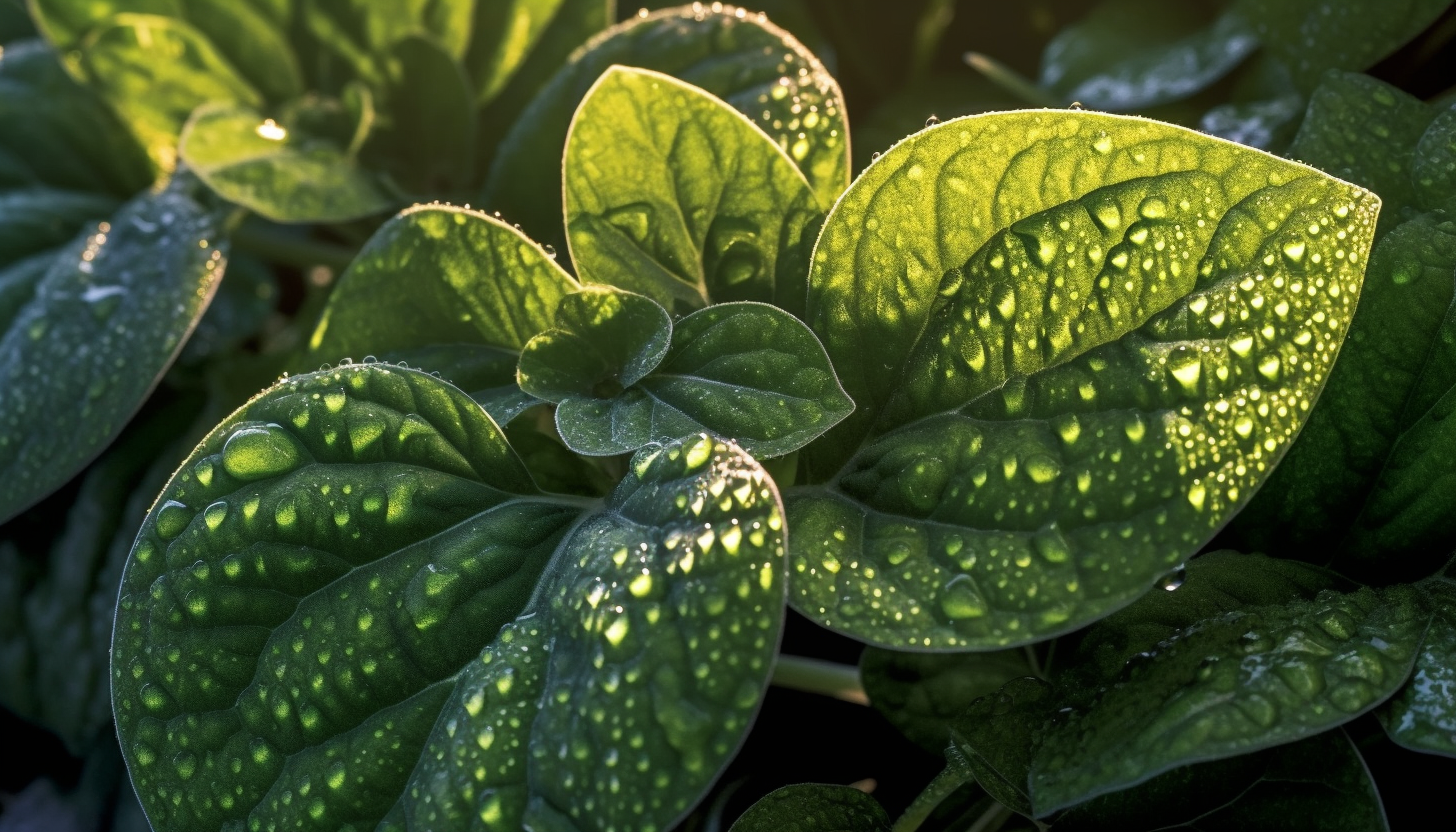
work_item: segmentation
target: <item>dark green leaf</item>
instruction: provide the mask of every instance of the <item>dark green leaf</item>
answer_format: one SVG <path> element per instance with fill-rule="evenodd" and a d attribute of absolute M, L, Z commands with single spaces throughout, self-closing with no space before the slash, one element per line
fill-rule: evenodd
<path fill-rule="evenodd" d="M 871 646 L 866 648 L 860 659 L 860 676 L 871 705 L 911 740 L 932 753 L 941 754 L 949 744 L 951 723 L 980 698 L 997 692 L 1009 680 L 1033 674 L 1024 652 L 1017 650 L 970 654 L 912 653 L 888 650 Z"/>
<path fill-rule="evenodd" d="M 814 56 L 785 31 L 753 14 L 740 18 L 733 7 L 724 6 L 721 11 L 683 6 L 632 19 L 602 33 L 580 49 L 543 89 L 505 137 L 490 172 L 484 202 L 508 213 L 541 240 L 557 234 L 562 214 L 557 198 L 562 152 L 575 109 L 603 72 L 616 63 L 667 73 L 717 96 L 751 119 L 797 162 L 822 204 L 831 204 L 849 181 L 848 133 L 839 86 Z"/>
<path fill-rule="evenodd" d="M 383 360 L 426 371 L 460 388 L 481 405 L 498 425 L 504 427 L 523 412 L 542 401 L 521 391 L 517 383 L 516 374 L 519 354 L 515 351 L 475 344 L 450 343 L 394 350 L 384 353 Z M 371 363 L 372 356 L 365 356 L 364 363 Z"/>
<path fill-rule="evenodd" d="M 751 458 L 729 445 L 701 436 L 640 456 L 604 507 L 541 498 L 497 427 L 463 393 L 419 372 L 362 364 L 286 380 L 250 402 L 209 435 L 169 483 L 142 529 L 125 571 L 113 655 L 113 690 L 123 751 L 151 821 L 160 832 L 214 830 L 240 824 L 437 830 L 548 828 L 666 828 L 701 795 L 740 741 L 761 698 L 783 618 L 782 515 L 774 488 Z M 696 516 L 687 514 L 688 495 L 710 490 L 732 495 Z"/>
<path fill-rule="evenodd" d="M 0 174 L 0 187 L 48 186 L 74 191 L 104 192 L 122 198 L 131 196 L 151 180 L 145 153 L 127 134 L 120 121 L 95 94 L 78 84 L 67 74 L 50 48 L 38 40 L 5 44 L 0 56 L 0 155 L 13 158 L 18 169 Z"/>
<path fill-rule="evenodd" d="M 312 337 L 307 362 L 316 367 L 319 362 L 437 344 L 470 343 L 519 351 L 532 337 L 550 327 L 554 313 L 562 298 L 580 288 L 546 251 L 506 223 L 478 212 L 448 206 L 420 205 L 405 211 L 379 229 L 341 278 Z"/>
<path fill-rule="evenodd" d="M 877 800 L 865 792 L 853 787 L 817 784 L 799 784 L 782 787 L 762 798 L 747 809 L 730 828 L 728 832 L 890 832 L 891 826 L 888 816 Z"/>
<path fill-rule="evenodd" d="M 183 162 L 217 194 L 277 223 L 342 222 L 387 212 L 395 203 L 376 184 L 374 176 L 360 169 L 340 148 L 264 118 L 252 109 L 229 104 L 198 107 L 181 133 L 179 152 Z"/>
<path fill-rule="evenodd" d="M 996 692 L 979 698 L 951 723 L 952 761 L 962 760 L 985 791 L 1002 804 L 1022 814 L 1033 814 L 1032 800 L 1028 792 L 1028 779 L 1041 730 L 1056 703 L 1052 687 L 1042 680 L 1028 676 L 1010 679 Z"/>
<path fill-rule="evenodd" d="M 1313 560 L 1335 560 L 1340 569 L 1385 581 L 1422 578 L 1440 568 L 1456 536 L 1443 495 L 1450 490 L 1441 461 L 1449 432 L 1434 406 L 1453 385 L 1451 343 L 1456 337 L 1456 323 L 1450 311 L 1456 284 L 1456 224 L 1439 212 L 1406 222 L 1383 236 L 1373 251 L 1357 314 L 1323 397 L 1291 451 L 1245 512 L 1235 520 L 1230 530 L 1243 545 L 1274 551 L 1288 551 Z"/>
<path fill-rule="evenodd" d="M 227 279 L 221 282 L 217 292 L 195 329 L 190 335 L 178 360 L 179 365 L 197 365 L 227 356 L 249 339 L 261 337 L 270 319 L 277 315 L 280 292 L 278 277 L 270 266 L 255 258 L 244 255 L 234 255 L 228 262 Z"/>
<path fill-rule="evenodd" d="M 1412 164 L 1411 174 L 1414 181 L 1417 201 L 1426 209 L 1444 207 L 1456 211 L 1456 104 L 1438 113 L 1418 142 Z"/>
<path fill-rule="evenodd" d="M 460 63 L 434 38 L 412 36 L 399 41 L 391 51 L 391 79 L 382 108 L 386 126 L 369 149 L 383 156 L 383 163 L 398 183 L 416 193 L 438 193 L 460 188 L 472 180 L 475 146 L 475 120 L 471 88 Z"/>
<path fill-rule="evenodd" d="M 1161 574 L 1193 554 L 1246 503 L 1292 440 L 1321 386 L 1355 307 L 1380 201 L 1368 192 L 1288 161 L 1168 125 L 1094 112 L 995 113 L 943 123 L 896 145 L 854 183 L 827 220 L 815 250 L 807 319 L 821 339 L 857 411 L 805 452 L 809 481 L 829 484 L 797 490 L 790 496 L 795 607 L 821 623 L 881 645 L 940 648 L 1012 646 L 1074 629 L 1136 599 Z"/>
<path fill-rule="evenodd" d="M 802 263 L 794 259 L 795 251 L 812 243 L 806 228 L 823 210 L 794 162 L 744 116 L 702 91 L 661 73 L 616 66 L 606 72 L 583 100 L 568 136 L 564 163 L 566 223 L 573 261 L 582 281 L 610 284 L 644 294 L 677 313 L 719 302 L 749 300 L 774 303 L 793 312 L 801 311 L 804 289 Z"/>
<path fill-rule="evenodd" d="M 1325 590 L 1314 598 L 1229 612 L 1181 629 L 1148 652 L 1133 658 L 1115 683 L 1094 688 L 1074 685 L 1064 697 L 1071 709 L 1042 731 L 1031 767 L 1030 791 L 1036 814 L 1042 816 L 1101 794 L 1128 788 L 1178 766 L 1237 755 L 1308 737 L 1347 722 L 1390 697 L 1408 678 L 1428 619 L 1416 591 L 1403 586 L 1377 592 L 1366 588 L 1347 595 Z"/>
<path fill-rule="evenodd" d="M 69 242 L 85 224 L 110 215 L 118 205 L 116 199 L 101 194 L 66 191 L 48 188 L 0 190 L 0 264 L 9 264 L 26 257 Z"/>
<path fill-rule="evenodd" d="M 1331 829 L 1367 830 L 1374 832 L 1389 830 L 1380 797 L 1357 748 L 1338 729 L 1258 753 L 1177 768 L 1131 789 L 1108 794 L 1074 807 L 1056 818 L 1053 828 L 1058 832 L 1124 832 L 1135 829 L 1218 831 L 1236 829 L 1276 829 L 1288 832 L 1320 832 Z"/>
<path fill-rule="evenodd" d="M 1132 111 L 1184 99 L 1220 80 L 1257 48 L 1258 41 L 1247 21 L 1238 15 L 1215 15 L 1198 4 L 1173 4 L 1152 0 L 1110 0 L 1097 6 L 1086 18 L 1060 31 L 1042 54 L 1040 82 L 1066 103 L 1076 101 L 1097 110 Z"/>
<path fill-rule="evenodd" d="M 305 24 L 321 44 L 341 57 L 368 83 L 380 87 L 387 81 L 389 54 L 401 40 L 418 35 L 432 36 L 457 60 L 464 56 L 471 33 L 471 17 L 476 3 L 472 0 L 404 0 L 382 3 L 375 0 L 302 0 L 301 11 Z"/>
<path fill-rule="evenodd" d="M 672 339 L 672 321 L 664 309 L 647 297 L 604 286 L 589 286 L 563 299 L 556 311 L 552 327 L 528 341 L 520 356 L 518 381 L 524 392 L 555 404 L 572 397 L 610 397 L 637 383 L 661 363 Z"/>
<path fill-rule="evenodd" d="M 262 103 L 258 92 L 221 56 L 206 36 L 180 19 L 152 15 L 122 14 L 112 17 L 112 23 L 89 34 L 70 57 L 80 78 L 114 106 L 160 170 L 169 172 L 175 167 L 178 137 L 191 113 L 203 103 L 215 102 L 256 108 Z"/>
<path fill-rule="evenodd" d="M 857 114 L 853 127 L 854 166 L 857 170 L 868 166 L 879 154 L 907 136 L 921 130 L 933 116 L 938 120 L 986 112 L 1014 109 L 1024 106 L 1024 102 L 1011 95 L 981 74 L 968 71 L 962 73 L 933 75 L 890 96 L 867 115 Z"/>
<path fill-rule="evenodd" d="M 1416 659 L 1414 673 L 1402 689 L 1376 713 L 1392 740 L 1403 746 L 1423 752 L 1456 757 L 1456 589 L 1449 577 L 1441 576 L 1423 582 L 1421 586 L 1434 613 Z"/>
<path fill-rule="evenodd" d="M 1287 67 L 1261 51 L 1235 73 L 1228 102 L 1214 107 L 1204 114 L 1199 122 L 1199 129 L 1222 138 L 1277 153 L 1286 148 L 1293 138 L 1307 107 L 1307 97 L 1295 86 Z"/>
<path fill-rule="evenodd" d="M 0 439 L 0 517 L 9 518 L 65 481 L 113 439 L 175 357 L 209 301 L 222 272 L 223 254 L 216 219 L 184 193 L 185 182 L 161 193 L 141 196 L 93 231 L 82 235 L 59 253 L 34 288 L 34 294 L 14 314 L 0 342 L 0 417 L 5 427 Z"/>
<path fill-rule="evenodd" d="M 758 458 L 778 457 L 801 448 L 848 415 L 853 406 L 837 382 L 826 355 L 811 331 L 787 312 L 762 304 L 742 302 L 716 305 L 689 315 L 673 327 L 671 350 L 653 372 L 615 397 L 570 396 L 558 405 L 556 423 L 563 440 L 577 452 L 590 455 L 614 455 L 702 430 L 729 437 Z"/>
<path fill-rule="evenodd" d="M 8 0 L 0 3 L 0 44 L 6 45 L 19 40 L 36 37 L 38 33 L 33 23 L 23 0 Z"/>

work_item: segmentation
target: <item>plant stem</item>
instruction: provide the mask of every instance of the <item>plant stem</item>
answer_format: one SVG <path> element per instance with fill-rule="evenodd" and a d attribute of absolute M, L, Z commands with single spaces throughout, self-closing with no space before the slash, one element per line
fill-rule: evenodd
<path fill-rule="evenodd" d="M 860 682 L 858 668 L 822 660 L 781 654 L 777 659 L 771 678 L 771 685 L 832 697 L 860 705 L 869 705 L 869 700 Z"/>
<path fill-rule="evenodd" d="M 983 814 L 968 828 L 966 832 L 992 832 L 1001 828 L 1007 820 L 1013 816 L 1014 812 L 1003 804 L 997 802 Z"/>
<path fill-rule="evenodd" d="M 963 785 L 973 781 L 974 777 L 966 766 L 950 762 L 943 771 L 934 778 L 895 822 L 891 832 L 915 832 L 921 825 L 945 799 Z"/>
<path fill-rule="evenodd" d="M 917 23 L 914 36 L 909 74 L 910 83 L 921 81 L 929 74 L 929 70 L 944 33 L 954 17 L 955 11 L 955 0 L 931 0 Z"/>
<path fill-rule="evenodd" d="M 232 234 L 232 241 L 237 250 L 251 254 L 268 261 L 306 269 L 320 265 L 328 267 L 337 273 L 345 269 L 353 259 L 356 251 L 344 246 L 310 239 L 289 232 L 282 227 L 250 219 L 241 223 Z"/>
<path fill-rule="evenodd" d="M 1061 103 L 1052 95 L 1006 65 L 986 55 L 972 51 L 964 54 L 963 58 L 966 63 L 1011 94 L 1033 106 L 1053 108 L 1060 107 Z"/>

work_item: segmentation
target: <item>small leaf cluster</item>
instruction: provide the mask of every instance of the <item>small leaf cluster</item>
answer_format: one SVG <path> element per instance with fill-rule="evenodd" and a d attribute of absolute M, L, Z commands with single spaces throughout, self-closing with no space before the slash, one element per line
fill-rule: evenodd
<path fill-rule="evenodd" d="M 0 705 L 55 732 L 86 763 L 84 811 L 99 815 L 123 769 L 141 801 L 118 814 L 159 831 L 245 829 L 890 830 L 940 829 L 1389 828 L 1386 803 L 1364 757 L 1382 743 L 1417 761 L 1456 756 L 1455 472 L 1447 419 L 1456 296 L 1456 105 L 1360 72 L 1438 52 L 1453 20 L 1445 2 L 1413 0 L 1382 9 L 1242 0 L 1189 6 L 1122 0 L 1031 16 L 1042 61 L 1034 82 L 964 29 L 978 11 L 934 0 L 892 20 L 851 3 L 775 0 L 768 15 L 715 2 L 622 14 L 606 1 L 32 0 L 0 20 L 0 517 Z M 944 769 L 885 789 L 754 779 L 755 723 L 781 687 L 806 687 L 868 704 L 905 740 L 874 776 Z M 857 671 L 780 652 L 799 633 L 863 647 Z M 859 125 L 853 164 L 847 103 L 879 103 Z M 883 49 L 869 44 L 858 14 L 883 21 Z"/>

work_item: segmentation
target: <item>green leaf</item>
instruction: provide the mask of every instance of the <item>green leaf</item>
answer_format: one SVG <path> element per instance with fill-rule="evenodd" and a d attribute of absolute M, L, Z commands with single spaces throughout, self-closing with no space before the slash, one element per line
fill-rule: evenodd
<path fill-rule="evenodd" d="M 269 9 L 269 0 L 187 0 L 180 16 L 205 35 L 228 62 L 233 66 L 267 99 L 274 102 L 285 102 L 303 94 L 306 85 L 289 37 L 288 11 L 282 20 L 275 16 L 279 9 Z M 290 6 L 293 0 L 283 0 Z"/>
<path fill-rule="evenodd" d="M 1097 688 L 1074 686 L 1066 702 L 1072 709 L 1043 731 L 1031 766 L 1030 793 L 1038 817 L 1099 795 L 1135 785 L 1178 766 L 1242 754 L 1311 736 L 1351 720 L 1389 698 L 1407 679 L 1429 618 L 1415 590 L 1402 586 L 1379 591 L 1364 589 L 1349 594 L 1321 591 L 1315 598 L 1224 613 L 1184 628 L 1129 663 L 1115 683 Z"/>
<path fill-rule="evenodd" d="M 186 166 L 220 196 L 273 221 L 287 223 L 319 222 L 337 223 L 387 212 L 394 204 L 369 174 L 337 147 L 266 119 L 250 108 L 227 104 L 199 106 L 181 132 L 179 153 Z"/>
<path fill-rule="evenodd" d="M 1381 232 L 1407 218 L 1417 202 L 1412 168 L 1416 146 L 1435 116 L 1434 108 L 1392 86 L 1366 75 L 1330 72 L 1312 95 L 1305 119 L 1286 155 L 1378 193 L 1382 201 Z"/>
<path fill-rule="evenodd" d="M 666 828 L 701 795 L 741 740 L 763 693 L 781 626 L 784 588 L 781 509 L 774 488 L 751 458 L 727 444 L 699 436 L 641 456 L 604 506 L 541 497 L 497 427 L 461 392 L 420 372 L 363 364 L 289 379 L 251 401 L 208 436 L 167 485 L 141 531 L 124 575 L 113 653 L 113 690 L 122 749 L 150 819 L 159 832 L 232 828 L 236 824 L 450 830 L 480 828 Z M 732 495 L 694 517 L 678 507 L 679 497 L 709 490 Z"/>
<path fill-rule="evenodd" d="M 556 413 L 557 430 L 570 448 L 586 455 L 615 455 L 702 430 L 731 438 L 758 459 L 782 456 L 803 447 L 848 415 L 853 406 L 841 389 L 821 345 L 803 323 L 782 310 L 762 304 L 743 302 L 712 306 L 681 319 L 671 331 L 671 349 L 651 373 L 629 385 L 626 375 L 618 377 L 624 391 L 614 396 L 615 384 L 562 398 Z M 529 372 L 523 354 L 522 373 Z"/>
<path fill-rule="evenodd" d="M 1395 696 L 1377 711 L 1376 715 L 1392 740 L 1408 749 L 1456 758 L 1456 589 L 1449 577 L 1442 575 L 1423 582 L 1420 586 L 1434 611 L 1431 623 L 1420 646 L 1412 676 Z"/>
<path fill-rule="evenodd" d="M 379 3 L 372 0 L 303 0 L 301 11 L 305 25 L 323 46 L 343 58 L 363 80 L 377 87 L 387 82 L 389 54 L 401 40 L 418 35 L 433 36 L 456 60 L 464 56 L 471 33 L 471 17 L 476 3 L 472 0 L 405 0 L 398 2 Z"/>
<path fill-rule="evenodd" d="M 46 188 L 32 188 L 0 191 L 0 263 L 9 264 L 28 256 L 69 242 L 86 223 L 111 214 L 117 205 L 116 199 L 100 194 L 75 192 Z"/>
<path fill-rule="evenodd" d="M 561 13 L 571 14 L 566 0 L 504 0 L 500 2 L 477 4 L 473 22 L 473 31 L 467 61 L 474 84 L 476 100 L 481 105 L 488 103 L 499 94 Z"/>
<path fill-rule="evenodd" d="M 1441 450 L 1453 441 L 1437 404 L 1453 386 L 1451 345 L 1456 329 L 1450 308 L 1456 288 L 1456 223 L 1440 212 L 1417 217 L 1384 235 L 1374 249 L 1357 315 L 1321 402 L 1288 455 L 1246 511 L 1233 522 L 1230 533 L 1243 545 L 1333 562 L 1343 572 L 1386 582 L 1418 579 L 1438 570 L 1456 539 L 1444 496 L 1451 489 Z"/>
<path fill-rule="evenodd" d="M 678 314 L 725 300 L 772 302 L 793 312 L 801 310 L 804 287 L 797 251 L 813 238 L 806 229 L 822 211 L 805 178 L 786 154 L 749 120 L 709 94 L 660 73 L 617 66 L 609 69 L 583 99 L 568 136 L 564 163 L 566 223 L 573 261 L 584 282 L 607 283 L 644 294 Z"/>
<path fill-rule="evenodd" d="M 179 134 L 192 112 L 203 103 L 215 102 L 256 108 L 262 103 L 259 94 L 218 52 L 206 36 L 179 19 L 152 15 L 118 14 L 108 26 L 93 31 L 79 45 L 71 59 L 80 78 L 113 105 L 161 172 L 175 168 Z"/>
<path fill-rule="evenodd" d="M 1372 194 L 1300 165 L 1176 127 L 1133 118 L 1075 111 L 990 114 L 942 123 L 900 143 L 863 174 L 831 212 L 815 250 L 806 319 L 819 336 L 857 411 L 804 453 L 810 483 L 790 494 L 795 607 L 824 625 L 885 646 L 986 649 L 1023 643 L 1081 627 L 1142 595 L 1156 577 L 1193 554 L 1247 502 L 1292 440 L 1321 387 L 1354 309 L 1380 201 Z"/>
<path fill-rule="evenodd" d="M 874 797 L 854 787 L 819 784 L 797 784 L 779 788 L 751 805 L 731 826 L 728 832 L 891 832 L 889 816 Z"/>
<path fill-rule="evenodd" d="M 38 40 L 4 44 L 0 59 L 0 156 L 13 156 L 19 168 L 12 177 L 0 173 L 0 187 L 48 186 L 81 192 L 104 192 L 120 198 L 129 197 L 150 182 L 150 171 L 144 151 L 126 135 L 126 129 L 101 99 L 69 77 L 51 49 Z"/>
<path fill-rule="evenodd" d="M 552 327 L 528 341 L 520 356 L 519 383 L 524 392 L 556 404 L 572 397 L 610 397 L 637 383 L 660 364 L 670 345 L 673 326 L 667 311 L 649 298 L 609 287 L 589 286 L 563 299 L 556 312 Z"/>
<path fill-rule="evenodd" d="M 412 36 L 399 41 L 391 51 L 390 83 L 381 108 L 386 126 L 369 146 L 399 183 L 416 193 L 437 193 L 458 190 L 472 180 L 475 145 L 475 125 L 472 92 L 461 63 L 433 38 Z"/>
<path fill-rule="evenodd" d="M 1055 819 L 1056 832 L 1120 832 L 1131 829 L 1157 829 L 1161 830 L 1278 829 L 1293 832 L 1318 832 L 1329 829 L 1389 830 L 1380 796 L 1356 747 L 1342 731 L 1335 730 L 1261 752 L 1175 769 L 1129 790 L 1104 795 L 1068 810 Z"/>
<path fill-rule="evenodd" d="M 1456 104 L 1438 113 L 1418 142 L 1412 163 L 1411 174 L 1415 184 L 1416 198 L 1421 206 L 1428 209 L 1443 207 L 1456 211 Z"/>
<path fill-rule="evenodd" d="M 481 405 L 498 425 L 504 427 L 524 411 L 543 402 L 520 390 L 517 381 L 518 352 L 475 344 L 447 343 L 388 351 L 382 356 L 382 360 L 426 371 L 460 388 Z M 364 356 L 363 363 L 373 363 L 373 356 Z"/>
<path fill-rule="evenodd" d="M 579 50 L 536 97 L 503 140 L 487 180 L 484 203 L 507 212 L 541 240 L 558 233 L 562 209 L 557 199 L 562 153 L 575 110 L 599 77 L 615 63 L 670 74 L 723 100 L 747 116 L 795 160 L 822 204 L 831 205 L 849 181 L 848 130 L 838 84 L 792 35 L 753 14 L 739 18 L 736 9 L 726 5 L 720 10 L 682 6 L 631 19 L 598 35 Z"/>
<path fill-rule="evenodd" d="M 482 213 L 448 206 L 422 205 L 405 210 L 375 233 L 339 281 L 312 336 L 307 362 L 316 366 L 319 362 L 437 344 L 460 343 L 486 345 L 517 352 L 534 336 L 550 327 L 559 302 L 580 287 L 554 262 L 551 254 L 509 225 Z"/>
<path fill-rule="evenodd" d="M 888 650 L 871 646 L 866 648 L 860 658 L 860 676 L 871 705 L 907 737 L 931 753 L 941 754 L 950 741 L 950 725 L 978 699 L 995 693 L 1011 679 L 1032 675 L 1032 670 L 1022 649 L 974 654 L 911 653 Z"/>
<path fill-rule="evenodd" d="M 977 699 L 949 726 L 954 748 L 984 790 L 1000 803 L 1022 814 L 1031 815 L 1033 810 L 1027 782 L 1041 728 L 1045 725 L 1055 702 L 1052 687 L 1040 679 L 1028 676 L 1011 679 L 995 692 Z M 958 758 L 952 753 L 953 766 Z"/>
<path fill-rule="evenodd" d="M 182 0 L 25 0 L 39 29 L 50 42 L 62 50 L 74 49 L 88 33 L 104 25 L 117 15 L 127 13 L 152 14 L 182 18 Z"/>
<path fill-rule="evenodd" d="M 0 414 L 6 428 L 0 438 L 0 517 L 9 518 L 64 482 L 114 438 L 172 361 L 208 303 L 223 270 L 220 230 L 214 217 L 184 193 L 185 182 L 164 192 L 141 196 L 58 253 L 23 306 L 17 308 L 0 340 Z"/>
<path fill-rule="evenodd" d="M 1110 0 L 1097 5 L 1086 18 L 1061 30 L 1048 44 L 1042 56 L 1039 82 L 1067 104 L 1076 101 L 1097 110 L 1131 111 L 1173 102 L 1200 92 L 1229 73 L 1260 45 L 1249 25 L 1240 15 L 1214 14 L 1193 4 L 1169 4 L 1151 0 Z"/>

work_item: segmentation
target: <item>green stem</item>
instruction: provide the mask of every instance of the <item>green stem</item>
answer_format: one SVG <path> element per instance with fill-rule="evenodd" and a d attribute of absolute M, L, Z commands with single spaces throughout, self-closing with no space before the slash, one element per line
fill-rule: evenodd
<path fill-rule="evenodd" d="M 1054 96 L 1006 65 L 989 56 L 975 52 L 968 52 L 962 57 L 966 63 L 1011 94 L 1033 106 L 1053 108 L 1061 107 L 1061 103 Z"/>
<path fill-rule="evenodd" d="M 943 801 L 962 786 L 973 781 L 974 777 L 966 766 L 951 762 L 941 773 L 934 778 L 895 822 L 890 832 L 915 832 Z"/>
<path fill-rule="evenodd" d="M 250 219 L 241 223 L 232 234 L 233 245 L 239 251 L 254 255 L 266 261 L 307 269 L 317 266 L 325 266 L 337 273 L 343 271 L 352 261 L 356 252 L 346 246 L 315 240 L 288 232 L 282 227 Z"/>
<path fill-rule="evenodd" d="M 1015 813 L 1003 804 L 997 802 L 977 819 L 967 830 L 967 832 L 994 832 L 1002 827 Z"/>
<path fill-rule="evenodd" d="M 858 668 L 817 659 L 780 654 L 772 672 L 771 685 L 827 696 L 862 705 L 868 705 L 869 701 L 860 681 Z"/>
<path fill-rule="evenodd" d="M 930 0 L 915 29 L 909 76 L 910 83 L 921 81 L 929 74 L 929 70 L 944 33 L 955 16 L 955 0 Z"/>

